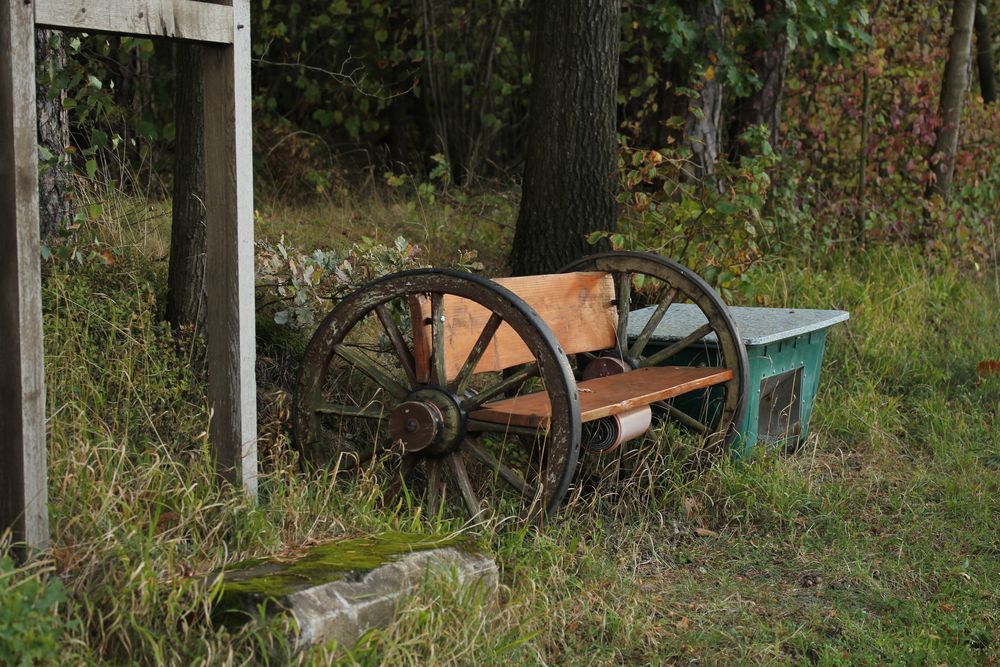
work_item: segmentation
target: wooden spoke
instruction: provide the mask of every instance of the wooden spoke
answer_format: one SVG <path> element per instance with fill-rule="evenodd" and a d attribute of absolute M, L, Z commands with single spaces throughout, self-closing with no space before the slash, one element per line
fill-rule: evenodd
<path fill-rule="evenodd" d="M 413 350 L 416 379 L 417 385 L 430 383 L 430 353 L 428 337 L 426 333 L 427 322 L 425 319 L 424 304 L 428 298 L 424 295 L 408 295 L 407 300 L 412 330 Z"/>
<path fill-rule="evenodd" d="M 364 406 L 353 406 L 341 404 L 325 403 L 315 408 L 315 414 L 334 415 L 344 417 L 361 417 L 369 419 L 379 420 L 388 417 L 383 409 L 372 407 L 371 404 Z"/>
<path fill-rule="evenodd" d="M 647 358 L 641 360 L 640 365 L 643 367 L 654 366 L 671 357 L 703 338 L 709 333 L 713 331 L 713 327 L 711 323 L 707 323 L 690 334 L 683 339 Z"/>
<path fill-rule="evenodd" d="M 380 304 L 375 307 L 376 314 L 386 333 L 393 345 L 401 365 L 406 374 L 411 386 L 417 385 L 413 354 L 407 345 L 388 308 L 384 304 Z"/>
<path fill-rule="evenodd" d="M 539 368 L 537 362 L 526 366 L 479 392 L 474 396 L 462 400 L 463 408 L 468 411 L 476 410 L 485 403 L 502 394 L 521 385 L 527 380 L 539 374 Z"/>
<path fill-rule="evenodd" d="M 383 503 L 387 505 L 395 503 L 407 479 L 421 459 L 420 455 L 413 453 L 405 453 L 400 462 L 400 466 L 394 479 L 390 482 L 383 495 Z"/>
<path fill-rule="evenodd" d="M 515 471 L 498 460 L 488 451 L 471 438 L 466 438 L 463 445 L 468 452 L 488 467 L 496 471 L 500 477 L 523 495 L 529 497 L 535 497 L 536 490 L 529 484 Z"/>
<path fill-rule="evenodd" d="M 704 423 L 700 422 L 689 415 L 666 402 L 659 402 L 653 405 L 659 408 L 663 409 L 669 414 L 671 418 L 676 420 L 686 427 L 697 433 L 703 435 L 707 434 L 709 429 Z"/>
<path fill-rule="evenodd" d="M 446 362 L 445 355 L 445 315 L 443 305 L 444 294 L 436 292 L 431 294 L 432 340 L 432 347 L 431 356 L 433 375 L 433 379 L 440 387 L 447 384 Z"/>
<path fill-rule="evenodd" d="M 474 419 L 469 419 L 467 423 L 467 428 L 472 431 L 477 432 L 486 432 L 533 437 L 543 436 L 545 431 L 529 427 L 513 425 L 512 424 L 491 422 Z"/>
<path fill-rule="evenodd" d="M 678 289 L 665 284 L 657 298 L 657 307 L 644 326 L 642 330 L 629 350 L 629 356 L 635 359 L 641 357 L 641 354 L 655 330 L 662 320 L 670 306 L 674 303 L 678 293 Z"/>
<path fill-rule="evenodd" d="M 338 454 L 337 467 L 347 470 L 354 470 L 371 460 L 375 451 L 375 446 L 370 446 L 363 449 L 346 449 Z"/>
<path fill-rule="evenodd" d="M 344 344 L 339 344 L 335 349 L 335 353 L 379 385 L 393 397 L 399 399 L 404 399 L 408 395 L 409 390 L 386 373 L 374 362 L 362 353 Z"/>
<path fill-rule="evenodd" d="M 627 272 L 616 272 L 617 290 L 616 294 L 618 319 L 616 336 L 617 340 L 617 347 L 621 355 L 625 355 L 627 347 L 628 325 L 631 301 L 631 288 L 632 274 Z"/>
<path fill-rule="evenodd" d="M 427 459 L 424 464 L 427 470 L 427 503 L 429 516 L 434 517 L 438 515 L 446 493 L 446 481 L 440 461 Z"/>
<path fill-rule="evenodd" d="M 458 395 L 462 395 L 474 371 L 502 322 L 502 318 L 494 312 L 487 322 L 457 376 L 451 384 L 451 391 Z"/>
<path fill-rule="evenodd" d="M 447 457 L 447 459 L 451 470 L 472 519 L 482 518 L 483 511 L 480 500 L 474 490 L 463 460 L 461 452 L 454 452 Z"/>

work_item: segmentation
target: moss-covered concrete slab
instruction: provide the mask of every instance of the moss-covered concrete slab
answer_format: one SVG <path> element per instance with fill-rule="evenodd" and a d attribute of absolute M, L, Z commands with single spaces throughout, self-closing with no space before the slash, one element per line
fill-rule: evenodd
<path fill-rule="evenodd" d="M 217 618 L 228 624 L 245 622 L 258 616 L 262 607 L 269 613 L 289 613 L 298 626 L 297 647 L 335 641 L 350 646 L 366 631 L 389 624 L 401 599 L 418 589 L 431 575 L 450 574 L 457 586 L 481 586 L 485 601 L 493 596 L 498 584 L 498 569 L 492 558 L 478 551 L 463 538 L 404 534 L 386 534 L 380 536 L 342 541 L 309 547 L 294 555 L 239 563 L 224 570 L 220 600 L 216 605 Z"/>

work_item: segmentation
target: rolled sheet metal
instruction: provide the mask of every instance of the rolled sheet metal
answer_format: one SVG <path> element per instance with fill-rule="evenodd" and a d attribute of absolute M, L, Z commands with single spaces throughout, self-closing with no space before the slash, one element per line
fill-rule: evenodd
<path fill-rule="evenodd" d="M 650 428 L 652 413 L 650 406 L 644 407 L 597 420 L 584 424 L 583 443 L 592 452 L 603 454 L 614 451 L 623 443 L 641 436 Z"/>

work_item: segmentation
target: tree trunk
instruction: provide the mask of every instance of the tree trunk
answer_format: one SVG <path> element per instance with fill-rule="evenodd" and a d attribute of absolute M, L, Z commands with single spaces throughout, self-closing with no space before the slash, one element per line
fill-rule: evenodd
<path fill-rule="evenodd" d="M 952 180 L 959 137 L 959 130 L 964 98 L 969 85 L 971 46 L 976 0 L 954 0 L 952 20 L 952 33 L 949 50 L 949 56 L 944 75 L 940 103 L 940 113 L 942 124 L 937 133 L 931 161 L 931 165 L 936 177 L 928 184 L 927 195 L 939 194 L 943 197 L 947 197 Z"/>
<path fill-rule="evenodd" d="M 737 107 L 732 142 L 734 157 L 743 154 L 745 147 L 741 146 L 738 137 L 752 125 L 767 125 L 769 129 L 769 142 L 777 150 L 780 137 L 781 106 L 787 66 L 788 48 L 787 36 L 783 30 L 775 34 L 771 28 L 777 21 L 785 3 L 774 0 L 752 0 L 754 16 L 764 27 L 755 48 L 749 55 L 749 63 L 760 83 L 759 87 Z"/>
<path fill-rule="evenodd" d="M 614 179 L 616 138 L 616 95 L 620 33 L 620 3 L 616 0 L 567 0 L 563 2 L 535 1 L 534 12 L 533 82 L 531 91 L 527 149 L 520 207 L 510 265 L 515 276 L 551 272 L 595 250 L 586 240 L 591 231 L 613 230 L 615 223 Z"/>
<path fill-rule="evenodd" d="M 43 161 L 39 177 L 39 193 L 40 233 L 43 238 L 65 228 L 72 214 L 70 195 L 72 186 L 69 172 L 66 168 L 66 148 L 70 142 L 70 135 L 68 115 L 63 105 L 66 92 L 57 86 L 49 85 L 60 71 L 66 69 L 66 53 L 61 41 L 62 35 L 49 30 L 39 29 L 36 33 L 36 51 L 37 77 L 36 101 L 38 120 L 38 142 L 40 149 L 44 149 L 54 157 Z"/>
<path fill-rule="evenodd" d="M 997 92 L 995 72 L 995 65 L 993 55 L 993 34 L 991 21 L 988 11 L 988 0 L 978 0 L 977 5 L 974 26 L 976 34 L 977 52 L 977 65 L 981 94 L 985 103 L 994 103 L 997 98 Z"/>
<path fill-rule="evenodd" d="M 721 43 L 723 35 L 721 4 L 716 0 L 708 2 L 696 2 L 692 12 L 702 31 L 702 47 L 705 64 L 698 99 L 691 102 L 691 110 L 687 115 L 685 135 L 692 152 L 695 165 L 696 177 L 701 178 L 711 177 L 714 172 L 715 164 L 720 152 L 720 135 L 723 94 L 722 82 L 714 76 L 715 68 L 711 63 L 712 43 Z"/>
<path fill-rule="evenodd" d="M 173 326 L 193 325 L 198 330 L 203 330 L 205 317 L 205 298 L 204 285 L 206 238 L 205 211 L 204 203 L 205 187 L 203 86 L 201 72 L 201 47 L 179 42 L 176 46 L 175 113 L 176 141 L 174 172 L 172 221 L 166 317 Z"/>

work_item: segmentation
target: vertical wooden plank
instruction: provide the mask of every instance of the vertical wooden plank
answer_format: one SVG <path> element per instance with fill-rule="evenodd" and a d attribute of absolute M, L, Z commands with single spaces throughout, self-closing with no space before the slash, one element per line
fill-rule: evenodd
<path fill-rule="evenodd" d="M 20 0 L 0 3 L 0 532 L 10 527 L 14 541 L 37 550 L 48 546 L 49 535 L 48 519 L 45 422 L 38 197 L 37 124 L 35 101 L 34 22 L 33 5 Z"/>
<path fill-rule="evenodd" d="M 209 361 L 209 398 L 213 412 L 210 434 L 219 472 L 234 484 L 241 485 L 249 496 L 256 497 L 257 479 L 253 229 L 250 58 L 250 0 L 232 0 L 234 29 L 233 46 L 206 46 L 204 52 L 206 204 L 207 244 L 206 271 L 208 353 Z"/>

